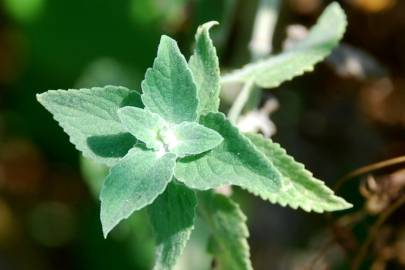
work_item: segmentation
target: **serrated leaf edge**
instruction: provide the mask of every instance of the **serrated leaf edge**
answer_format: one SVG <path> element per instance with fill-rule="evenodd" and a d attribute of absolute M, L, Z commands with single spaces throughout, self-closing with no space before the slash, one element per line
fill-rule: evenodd
<path fill-rule="evenodd" d="M 241 83 L 247 81 L 241 73 L 246 73 L 250 72 L 246 69 L 256 69 L 258 65 L 267 63 L 264 63 L 270 59 L 264 59 L 254 63 L 248 64 L 241 68 L 233 71 L 229 73 L 222 76 L 221 80 L 221 84 L 233 82 L 237 82 Z M 285 82 L 287 82 L 306 73 L 314 70 L 317 64 L 318 64 L 328 57 L 329 53 L 328 55 L 322 56 L 311 65 L 292 75 L 288 76 L 285 80 L 269 85 L 264 85 L 257 82 L 257 78 L 254 78 L 255 83 L 260 87 L 269 89 L 278 87 Z M 346 30 L 347 24 L 347 17 L 345 13 L 341 7 L 337 2 L 333 2 L 326 8 L 324 12 L 325 12 L 329 9 L 333 9 L 333 11 L 343 18 L 343 27 L 339 29 L 339 34 L 336 35 L 336 39 L 332 44 L 333 49 L 337 46 L 339 42 L 342 38 Z M 283 54 L 296 53 L 292 51 L 295 47 L 278 55 L 274 55 L 273 57 L 279 56 Z M 298 48 L 298 50 L 303 50 L 306 48 Z M 317 22 L 319 22 L 322 17 L 323 13 Z M 316 24 L 309 30 L 311 31 Z M 299 44 L 296 45 L 299 46 Z"/>
<path fill-rule="evenodd" d="M 174 179 L 174 171 L 176 162 L 174 162 L 174 166 L 171 168 L 172 174 L 171 172 L 172 176 L 171 179 L 165 183 L 165 184 L 160 191 L 156 193 L 156 195 L 149 200 L 147 202 L 142 208 L 132 210 L 131 212 L 123 217 L 117 222 L 115 222 L 113 226 L 109 226 L 112 228 L 107 228 L 105 229 L 101 218 L 101 214 L 102 212 L 100 210 L 100 218 L 102 226 L 103 235 L 105 239 L 106 239 L 108 235 L 118 224 L 127 219 L 135 212 L 140 210 L 148 206 L 153 203 L 156 199 L 156 198 L 162 194 L 163 194 L 166 189 L 168 184 Z M 105 186 L 104 187 L 104 183 L 100 192 L 99 197 L 100 202 L 102 202 L 102 200 L 101 195 Z M 109 172 L 105 179 L 106 179 L 110 176 L 112 167 L 109 171 Z M 171 153 L 167 153 L 173 155 L 175 155 Z"/>
<path fill-rule="evenodd" d="M 247 224 L 247 217 L 243 212 L 238 204 L 230 198 L 218 193 L 214 193 L 209 196 L 217 196 L 222 199 L 226 199 L 235 209 L 238 217 L 242 223 L 241 225 L 242 233 L 242 238 L 238 238 L 238 242 L 240 243 L 243 248 L 243 252 L 247 261 L 245 259 L 244 261 L 246 265 L 248 270 L 253 270 L 251 263 L 251 259 L 250 248 L 248 241 L 249 236 L 250 238 L 250 233 Z M 209 211 L 208 211 L 203 208 L 204 212 L 206 212 L 205 216 L 210 216 Z M 212 221 L 209 222 L 212 223 Z"/>
<path fill-rule="evenodd" d="M 36 98 L 39 103 L 47 110 L 48 110 L 44 102 L 43 97 L 44 96 L 48 93 L 75 92 L 81 92 L 85 91 L 90 93 L 92 89 L 98 89 L 100 90 L 109 87 L 113 87 L 120 88 L 131 93 L 131 92 L 135 92 L 139 94 L 139 92 L 122 86 L 107 85 L 103 87 L 80 88 L 78 89 L 66 89 L 48 90 L 45 92 L 38 94 L 36 94 Z M 95 160 L 94 157 L 86 153 L 85 153 L 76 146 L 76 143 L 74 139 L 70 136 L 68 131 L 69 129 L 62 126 L 60 121 L 56 115 L 51 112 L 52 118 L 53 120 L 57 122 L 67 136 L 69 141 L 79 153 L 83 156 L 92 160 Z M 96 160 L 97 163 L 100 163 L 110 167 L 116 164 L 117 163 L 112 161 L 108 162 L 107 160 Z M 75 128 L 71 128 L 71 130 L 78 130 Z M 121 124 L 118 120 L 116 122 Z M 118 161 L 121 158 L 117 158 Z M 122 132 L 125 133 L 124 131 Z"/>
<path fill-rule="evenodd" d="M 214 114 L 218 115 L 230 125 L 238 131 L 238 136 L 251 147 L 254 149 L 257 154 L 261 157 L 264 162 L 269 163 L 272 167 L 276 168 L 272 162 L 266 157 L 266 155 L 259 150 L 254 143 L 249 140 L 240 130 L 227 120 L 226 116 L 221 112 L 217 112 L 215 113 L 211 112 L 207 114 L 207 116 L 210 114 Z M 186 181 L 183 181 L 180 179 L 175 175 L 177 179 L 183 183 L 187 186 L 198 190 L 205 191 L 210 189 L 217 188 L 223 186 L 232 185 L 237 186 L 255 196 L 260 198 L 265 201 L 269 201 L 269 199 L 258 193 L 254 191 L 242 186 L 238 184 L 234 184 L 231 179 L 229 180 L 213 187 L 200 188 L 196 187 L 198 186 L 188 185 Z M 283 177 L 283 175 L 277 171 L 278 178 L 281 182 Z M 279 189 L 281 184 L 275 184 L 279 186 Z M 278 191 L 274 191 L 275 194 Z M 216 149 L 214 148 L 209 151 Z M 225 137 L 224 140 L 225 142 Z M 176 174 L 176 169 L 175 172 Z"/>
<path fill-rule="evenodd" d="M 206 35 L 211 46 L 209 50 L 215 55 L 215 59 L 218 64 L 216 71 L 219 77 L 219 83 L 221 83 L 221 78 L 219 64 L 219 59 L 217 53 L 216 47 L 214 45 L 209 32 L 211 28 L 217 25 L 219 25 L 219 21 L 209 21 L 199 26 L 196 32 L 195 37 L 195 39 L 198 43 L 198 38 L 202 35 Z M 210 112 L 205 109 L 206 108 L 201 108 L 200 101 L 197 110 L 198 116 L 201 115 L 205 115 Z M 195 54 L 197 50 L 197 42 L 196 44 L 192 54 L 188 62 L 188 66 L 190 67 L 190 65 L 194 60 L 197 56 Z M 219 94 L 220 90 L 219 86 L 218 92 L 218 96 L 214 97 L 211 95 L 209 95 L 211 99 L 215 98 L 215 102 L 219 108 L 220 102 Z M 197 99 L 198 97 L 199 96 L 197 91 Z M 200 90 L 196 85 L 198 91 Z M 215 111 L 214 112 L 218 112 L 218 109 Z M 191 67 L 190 69 L 193 74 Z"/>
<path fill-rule="evenodd" d="M 277 150 L 284 155 L 286 159 L 288 159 L 292 162 L 297 164 L 301 169 L 304 174 L 315 183 L 317 183 L 319 186 L 326 194 L 331 195 L 332 198 L 342 206 L 333 208 L 327 206 L 323 208 L 319 207 L 315 207 L 310 205 L 299 205 L 297 202 L 281 201 L 277 197 L 269 199 L 270 203 L 278 204 L 284 207 L 288 206 L 295 210 L 299 208 L 307 212 L 323 213 L 327 211 L 334 211 L 347 209 L 352 207 L 353 205 L 347 202 L 343 198 L 336 196 L 334 192 L 322 181 L 314 177 L 312 172 L 308 171 L 305 167 L 305 165 L 295 160 L 292 156 L 288 155 L 287 151 L 283 148 L 278 143 L 272 142 L 277 146 Z M 255 134 L 249 134 L 247 135 L 252 136 L 264 139 L 263 135 Z M 265 157 L 270 161 L 270 158 Z M 274 163 L 272 164 L 276 167 Z M 323 202 L 318 202 L 321 204 Z M 280 188 L 283 189 L 283 187 Z"/>

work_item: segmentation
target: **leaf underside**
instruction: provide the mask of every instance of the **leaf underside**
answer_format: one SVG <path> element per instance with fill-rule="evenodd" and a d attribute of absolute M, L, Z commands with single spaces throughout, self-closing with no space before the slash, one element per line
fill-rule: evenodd
<path fill-rule="evenodd" d="M 167 187 L 164 193 L 159 196 L 148 208 L 151 222 L 154 232 L 156 240 L 156 256 L 154 270 L 169 270 L 173 268 L 184 249 L 192 231 L 194 226 L 195 208 L 197 203 L 195 195 L 193 191 L 182 185 L 171 182 Z"/>
<path fill-rule="evenodd" d="M 280 54 L 248 65 L 223 76 L 222 83 L 233 82 L 244 82 L 253 81 L 259 86 L 265 88 L 272 88 L 277 87 L 282 83 L 306 72 L 313 70 L 314 65 L 318 63 L 331 53 L 343 36 L 347 25 L 347 20 L 344 12 L 338 3 L 331 3 L 325 10 L 318 20 L 315 26 L 311 28 L 307 37 L 292 48 Z"/>
<path fill-rule="evenodd" d="M 225 139 L 220 145 L 208 152 L 199 155 L 187 157 L 179 160 L 176 165 L 175 171 L 175 175 L 177 179 L 183 182 L 189 187 L 201 190 L 205 190 L 221 186 L 230 184 L 239 186 L 265 199 L 270 198 L 273 193 L 278 191 L 280 186 L 281 176 L 268 159 L 260 152 L 256 148 L 249 140 L 220 113 L 210 113 L 205 116 L 201 117 L 201 124 L 218 132 Z"/>
<path fill-rule="evenodd" d="M 184 57 L 181 53 L 177 45 L 176 41 L 166 36 L 162 36 L 159 46 L 157 56 L 154 62 L 153 67 L 148 69 L 145 75 L 145 79 L 142 83 L 142 100 L 146 108 L 152 112 L 156 113 L 169 122 L 177 124 L 186 121 L 192 122 L 196 120 L 197 116 L 197 105 L 198 107 L 197 90 L 191 72 Z"/>
<path fill-rule="evenodd" d="M 121 124 L 116 111 L 121 107 L 129 105 L 139 107 L 143 107 L 139 93 L 128 89 L 124 87 L 111 86 L 107 86 L 102 88 L 96 87 L 88 89 L 70 90 L 51 90 L 37 96 L 38 101 L 49 111 L 53 114 L 54 118 L 69 136 L 72 144 L 87 157 L 104 164 L 111 166 L 118 162 L 137 141 Z"/>
<path fill-rule="evenodd" d="M 275 143 L 268 139 L 265 139 L 262 135 L 254 134 L 248 134 L 247 136 L 255 145 L 258 149 L 268 157 L 282 174 L 282 183 L 280 191 L 269 196 L 269 200 L 274 203 L 278 203 L 283 206 L 289 206 L 295 209 L 299 207 L 306 211 L 313 211 L 321 213 L 325 211 L 335 211 L 350 208 L 351 204 L 348 203 L 343 199 L 337 196 L 321 181 L 313 177 L 312 173 L 306 170 L 303 164 L 297 162 L 290 156 L 286 152 L 279 144 Z"/>
<path fill-rule="evenodd" d="M 247 240 L 249 233 L 246 224 L 246 218 L 237 204 L 230 199 L 222 195 L 211 192 L 201 192 L 199 195 L 200 212 L 209 227 L 211 234 L 211 240 L 209 244 L 209 251 L 214 255 L 216 267 L 217 270 L 226 270 L 230 269 L 235 270 L 249 270 L 253 269 L 250 260 L 249 246 Z"/>
<path fill-rule="evenodd" d="M 140 148 L 133 148 L 125 157 L 110 170 L 100 194 L 101 206 L 101 213 L 100 215 L 105 237 L 121 220 L 128 218 L 134 211 L 139 210 L 153 202 L 165 189 L 172 178 L 176 157 L 174 154 L 169 153 L 159 158 L 154 151 L 147 150 Z"/>
<path fill-rule="evenodd" d="M 219 61 L 217 55 L 216 50 L 210 37 L 209 32 L 210 28 L 219 23 L 211 21 L 202 25 L 198 29 L 195 38 L 196 42 L 193 54 L 190 58 L 189 63 L 190 68 L 192 71 L 193 75 L 198 91 L 199 104 L 198 109 L 198 115 L 203 115 L 212 112 L 217 112 L 219 107 L 220 77 Z"/>

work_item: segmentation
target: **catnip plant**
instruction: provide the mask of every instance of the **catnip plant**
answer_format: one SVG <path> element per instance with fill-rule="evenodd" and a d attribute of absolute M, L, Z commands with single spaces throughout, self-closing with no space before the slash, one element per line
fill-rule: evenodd
<path fill-rule="evenodd" d="M 352 205 L 339 197 L 290 156 L 280 145 L 258 134 L 243 134 L 219 111 L 221 83 L 238 82 L 264 88 L 276 87 L 283 82 L 312 69 L 314 65 L 324 59 L 338 43 L 344 33 L 346 25 L 345 15 L 339 5 L 334 3 L 327 8 L 306 38 L 287 51 L 241 68 L 221 77 L 218 58 L 208 31 L 217 23 L 209 22 L 199 27 L 195 37 L 195 48 L 188 62 L 181 53 L 175 40 L 162 35 L 153 67 L 147 70 L 141 86 L 142 92 L 119 86 L 96 87 L 88 89 L 51 90 L 37 96 L 38 101 L 53 114 L 55 119 L 69 136 L 71 142 L 86 157 L 111 167 L 100 194 L 101 207 L 100 218 L 105 238 L 113 228 L 136 211 L 147 207 L 156 240 L 155 269 L 172 269 L 184 249 L 193 229 L 196 212 L 209 224 L 211 236 L 210 250 L 215 256 L 219 269 L 252 269 L 247 241 L 248 231 L 245 223 L 246 219 L 237 204 L 230 198 L 215 192 L 216 188 L 227 185 L 237 186 L 269 202 L 319 213 L 345 209 Z"/>

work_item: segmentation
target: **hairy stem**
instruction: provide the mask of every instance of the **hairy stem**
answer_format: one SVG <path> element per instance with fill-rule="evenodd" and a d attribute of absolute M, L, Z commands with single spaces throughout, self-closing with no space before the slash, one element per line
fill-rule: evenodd
<path fill-rule="evenodd" d="M 272 52 L 272 44 L 274 32 L 279 12 L 280 0 L 261 0 L 256 13 L 252 36 L 249 45 L 251 60 L 254 61 L 264 58 Z M 245 107 L 248 111 L 253 110 L 257 107 L 261 97 L 262 90 L 254 85 L 254 81 L 250 82 L 247 82 L 243 87 L 230 110 L 228 116 L 233 123 L 236 123 Z"/>
<path fill-rule="evenodd" d="M 254 82 L 255 81 L 251 80 L 244 85 L 241 91 L 237 97 L 230 110 L 229 109 L 228 117 L 230 121 L 235 125 L 244 108 L 251 95 L 251 93 L 254 88 Z"/>

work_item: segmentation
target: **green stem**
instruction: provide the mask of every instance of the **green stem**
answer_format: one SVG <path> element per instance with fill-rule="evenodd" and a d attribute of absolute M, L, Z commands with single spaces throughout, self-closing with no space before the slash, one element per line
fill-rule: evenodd
<path fill-rule="evenodd" d="M 244 85 L 241 91 L 237 97 L 230 110 L 229 109 L 228 117 L 230 121 L 234 124 L 236 123 L 244 108 L 250 98 L 252 90 L 254 89 L 254 82 L 255 81 L 251 80 Z"/>
<path fill-rule="evenodd" d="M 252 61 L 255 61 L 265 57 L 271 53 L 272 49 L 272 44 L 274 32 L 278 16 L 280 4 L 280 0 L 261 0 L 255 16 L 255 21 L 253 29 L 253 32 L 249 46 Z M 248 111 L 254 110 L 258 105 L 260 101 L 262 93 L 262 89 L 256 87 L 253 80 L 252 81 L 246 82 L 231 108 L 228 114 L 228 116 L 232 123 L 236 123 L 244 108 Z"/>

